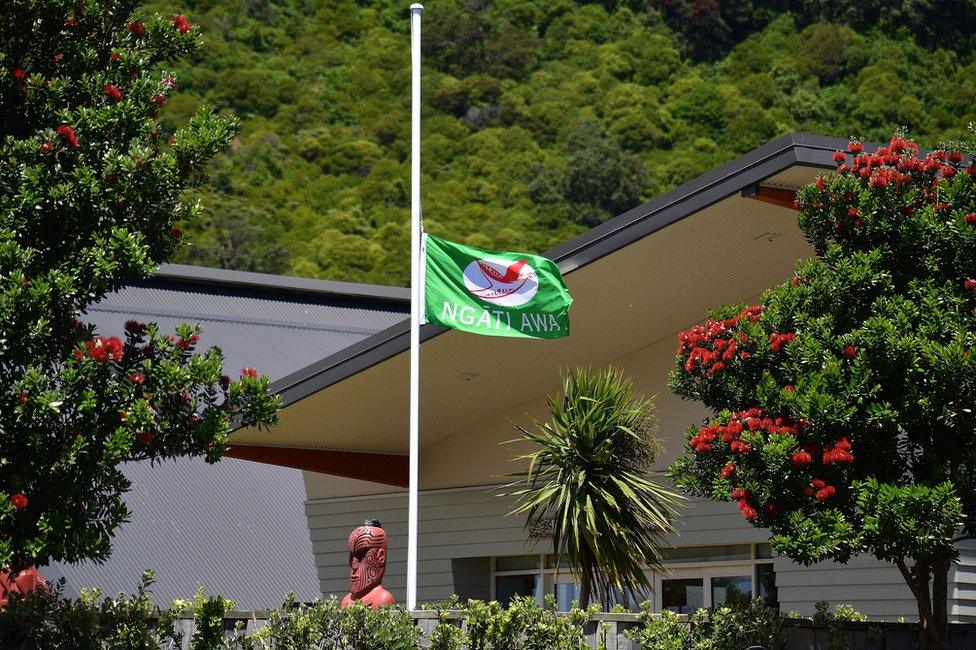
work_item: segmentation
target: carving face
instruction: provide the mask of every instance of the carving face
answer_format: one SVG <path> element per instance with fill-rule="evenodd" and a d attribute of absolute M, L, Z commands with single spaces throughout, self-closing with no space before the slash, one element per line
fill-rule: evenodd
<path fill-rule="evenodd" d="M 385 570 L 387 558 L 387 537 L 384 529 L 374 526 L 361 526 L 352 531 L 348 539 L 350 574 L 350 593 L 354 599 L 359 599 L 381 583 Z"/>

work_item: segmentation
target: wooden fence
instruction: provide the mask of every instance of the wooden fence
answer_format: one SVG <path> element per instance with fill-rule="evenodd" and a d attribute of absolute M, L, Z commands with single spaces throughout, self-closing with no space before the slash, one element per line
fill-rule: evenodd
<path fill-rule="evenodd" d="M 754 650 L 919 650 L 918 624 L 886 622 L 834 622 L 829 628 L 807 619 L 785 619 L 783 625 L 784 645 L 777 649 L 760 648 Z M 637 615 L 628 613 L 602 613 L 595 616 L 585 629 L 589 648 L 612 650 L 654 650 L 641 647 L 626 637 L 625 631 L 638 625 Z M 248 633 L 262 628 L 268 615 L 264 612 L 228 612 L 225 618 L 225 628 L 229 633 L 241 622 Z M 976 624 L 952 624 L 950 650 L 976 650 Z M 423 634 L 420 647 L 427 647 L 427 638 L 438 623 L 437 612 L 420 610 L 412 615 Z M 184 619 L 179 622 L 187 643 L 193 632 L 193 620 Z M 463 629 L 465 621 L 459 616 L 453 621 Z M 736 647 L 726 650 L 749 650 Z"/>

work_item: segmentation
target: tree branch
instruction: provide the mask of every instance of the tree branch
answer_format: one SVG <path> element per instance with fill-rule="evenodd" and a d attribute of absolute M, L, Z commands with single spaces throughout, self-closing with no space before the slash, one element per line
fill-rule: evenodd
<path fill-rule="evenodd" d="M 929 626 L 934 626 L 935 622 L 933 619 L 928 592 L 928 579 L 922 585 L 920 577 L 916 577 L 908 567 L 903 559 L 899 559 L 896 563 L 903 577 L 916 600 L 919 611 L 920 619 Z M 918 568 L 920 563 L 916 561 L 916 568 Z"/>

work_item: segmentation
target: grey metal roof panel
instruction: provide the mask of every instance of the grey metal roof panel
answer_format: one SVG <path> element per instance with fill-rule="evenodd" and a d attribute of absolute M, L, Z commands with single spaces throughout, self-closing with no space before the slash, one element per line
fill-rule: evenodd
<path fill-rule="evenodd" d="M 192 274 L 183 267 L 182 273 L 187 279 L 178 279 L 172 272 L 123 288 L 90 307 L 83 319 L 96 325 L 101 334 L 121 333 L 125 321 L 131 318 L 158 323 L 164 331 L 171 331 L 180 323 L 200 324 L 203 328 L 201 347 L 216 345 L 222 349 L 229 374 L 236 373 L 242 366 L 254 366 L 275 380 L 307 365 L 309 359 L 327 357 L 405 319 L 410 304 L 382 297 L 363 297 L 362 292 L 339 294 L 332 290 L 319 292 L 280 290 L 267 283 L 259 287 L 241 282 L 227 283 L 226 276 L 261 275 L 222 271 L 220 277 L 206 283 L 204 269 Z"/>
<path fill-rule="evenodd" d="M 210 288 L 220 285 L 230 287 L 258 289 L 269 289 L 275 292 L 310 293 L 319 295 L 330 294 L 346 298 L 358 297 L 370 300 L 404 302 L 409 303 L 410 293 L 408 288 L 293 277 L 251 272 L 218 269 L 176 264 L 165 264 L 160 266 L 155 276 L 156 280 L 170 279 L 182 282 L 193 282 L 206 284 Z"/>
<path fill-rule="evenodd" d="M 796 164 L 833 168 L 832 156 L 835 151 L 846 148 L 847 140 L 805 133 L 795 133 L 780 137 L 736 159 L 618 216 L 542 254 L 557 263 L 562 273 L 570 273 L 609 254 L 764 180 Z M 281 395 L 284 406 L 296 402 L 313 393 L 409 349 L 409 322 L 404 320 L 356 344 L 311 364 L 272 383 L 271 389 Z M 422 342 L 444 333 L 447 329 L 432 325 L 422 325 L 420 335 Z"/>
<path fill-rule="evenodd" d="M 132 513 L 131 521 L 121 526 L 113 543 L 114 552 L 103 565 L 87 562 L 71 565 L 56 563 L 40 569 L 49 582 L 66 576 L 68 593 L 76 596 L 81 588 L 100 587 L 106 594 L 133 593 L 143 569 L 155 569 L 157 580 L 153 590 L 157 604 L 168 605 L 173 599 L 191 597 L 198 586 L 204 586 L 208 594 L 219 594 L 236 600 L 240 609 L 263 609 L 279 605 L 290 589 L 304 602 L 320 597 L 321 593 L 304 511 L 305 489 L 300 471 L 230 458 L 210 466 L 200 459 L 178 459 L 150 467 L 148 463 L 130 463 L 123 470 L 134 486 L 125 499 Z"/>
<path fill-rule="evenodd" d="M 304 508 L 306 494 L 301 471 L 229 458 L 211 466 L 199 459 L 179 459 L 152 466 L 147 462 L 129 463 L 123 468 L 133 485 L 125 499 L 132 513 L 131 521 L 121 526 L 113 543 L 113 553 L 106 563 L 56 564 L 40 569 L 47 579 L 68 578 L 67 591 L 76 595 L 81 588 L 97 586 L 109 594 L 134 591 L 142 571 L 150 567 L 158 573 L 154 592 L 157 603 L 168 604 L 172 599 L 192 596 L 198 585 L 237 601 L 242 610 L 276 607 L 290 589 L 302 600 L 312 600 L 321 594 Z M 236 375 L 243 366 L 252 366 L 277 379 L 306 366 L 309 359 L 327 357 L 403 320 L 410 307 L 408 290 L 168 265 L 162 267 L 154 278 L 126 287 L 90 307 L 84 318 L 104 334 L 120 333 L 128 319 L 158 323 L 165 333 L 181 322 L 198 323 L 204 327 L 200 345 L 221 347 L 228 374 Z"/>

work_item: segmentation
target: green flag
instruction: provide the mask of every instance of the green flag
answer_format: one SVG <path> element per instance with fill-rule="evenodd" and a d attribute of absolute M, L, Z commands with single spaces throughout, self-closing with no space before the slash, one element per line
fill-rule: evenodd
<path fill-rule="evenodd" d="M 425 234 L 424 273 L 424 322 L 484 335 L 544 339 L 560 338 L 569 335 L 568 313 L 572 300 L 556 265 L 544 257 L 521 253 L 488 251 L 458 244 Z"/>

